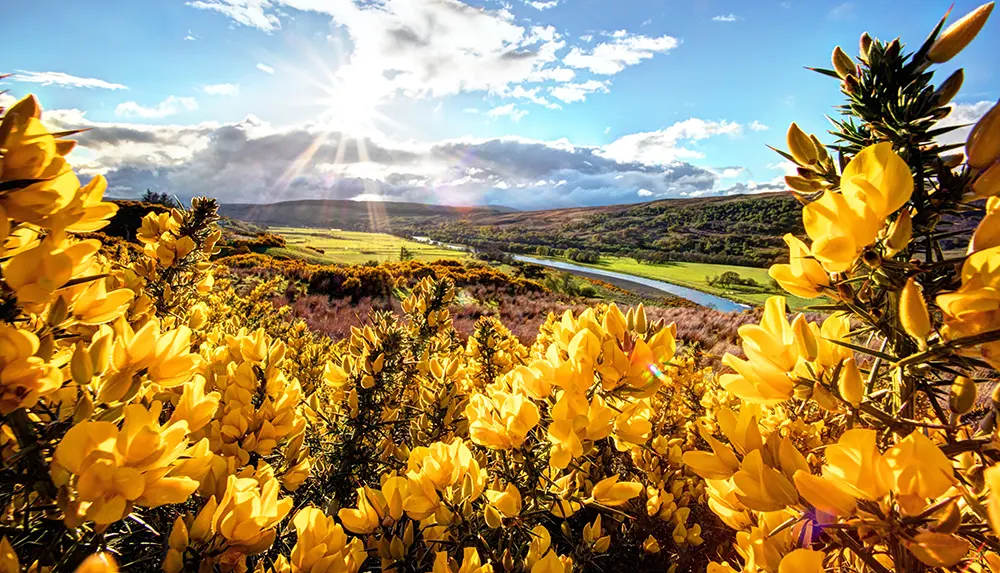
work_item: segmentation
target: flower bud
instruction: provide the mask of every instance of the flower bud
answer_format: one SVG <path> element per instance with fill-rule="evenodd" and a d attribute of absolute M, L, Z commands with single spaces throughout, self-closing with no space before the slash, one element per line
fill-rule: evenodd
<path fill-rule="evenodd" d="M 977 396 L 977 388 L 975 382 L 970 378 L 963 376 L 957 376 L 953 382 L 949 391 L 949 406 L 952 412 L 956 414 L 961 415 L 968 413 L 974 406 Z"/>
<path fill-rule="evenodd" d="M 993 106 L 977 123 L 971 132 L 966 144 L 966 153 L 969 166 L 979 169 L 986 169 L 1000 157 L 1000 103 Z"/>
<path fill-rule="evenodd" d="M 849 75 L 843 82 L 843 89 L 846 93 L 851 95 L 856 94 L 860 91 L 860 83 L 857 78 L 853 75 Z"/>
<path fill-rule="evenodd" d="M 987 20 L 994 6 L 994 2 L 982 5 L 948 27 L 938 38 L 927 53 L 927 59 L 936 63 L 942 63 L 951 59 L 965 48 L 977 35 Z"/>
<path fill-rule="evenodd" d="M 818 159 L 821 164 L 828 162 L 830 158 L 829 154 L 824 146 L 814 134 L 810 134 L 810 137 L 814 144 L 817 152 Z"/>
<path fill-rule="evenodd" d="M 786 136 L 787 144 L 791 154 L 797 163 L 804 165 L 811 165 L 817 162 L 818 156 L 813 142 L 810 137 L 793 122 L 790 126 Z"/>
<path fill-rule="evenodd" d="M 855 68 L 853 60 L 842 50 L 840 46 L 834 48 L 832 55 L 832 63 L 835 71 L 842 79 L 854 72 Z"/>
<path fill-rule="evenodd" d="M 635 323 L 634 327 L 636 332 L 643 335 L 647 332 L 647 316 L 643 304 L 641 303 L 636 307 L 635 314 Z"/>
<path fill-rule="evenodd" d="M 801 177 L 795 176 L 785 176 L 785 181 L 790 189 L 804 193 L 813 193 L 821 188 L 819 184 Z"/>
<path fill-rule="evenodd" d="M 958 69 L 947 78 L 938 88 L 934 93 L 935 103 L 939 106 L 945 106 L 952 100 L 959 91 L 962 86 L 964 79 L 964 73 L 963 69 Z"/>
<path fill-rule="evenodd" d="M 106 552 L 101 552 L 90 555 L 82 562 L 76 570 L 76 573 L 117 573 L 119 570 L 115 560 L 111 554 Z"/>
<path fill-rule="evenodd" d="M 957 167 L 963 163 L 965 159 L 964 153 L 955 153 L 940 157 L 942 162 L 945 167 L 949 169 L 953 169 Z"/>
<path fill-rule="evenodd" d="M 928 310 L 920 289 L 915 280 L 911 277 L 900 293 L 899 314 L 901 325 L 904 331 L 913 338 L 919 341 L 924 341 L 931 332 L 931 324 Z"/>
<path fill-rule="evenodd" d="M 804 315 L 799 314 L 793 321 L 792 326 L 795 340 L 799 355 L 807 361 L 812 362 L 818 357 L 819 351 L 819 346 L 815 335 L 809 326 L 809 324 Z"/>
<path fill-rule="evenodd" d="M 997 162 L 984 172 L 980 174 L 973 184 L 973 189 L 976 195 L 980 197 L 992 197 L 1000 195 L 1000 162 Z"/>
<path fill-rule="evenodd" d="M 864 386 L 860 371 L 857 366 L 854 358 L 848 358 L 843 363 L 838 380 L 838 389 L 842 398 L 855 407 L 859 406 L 864 396 Z"/>
<path fill-rule="evenodd" d="M 886 60 L 890 61 L 894 60 L 898 58 L 901 50 L 901 45 L 898 38 L 891 41 L 886 47 L 885 52 L 885 56 Z"/>
<path fill-rule="evenodd" d="M 861 58 L 867 60 L 869 56 L 870 51 L 873 41 L 869 34 L 865 31 L 861 36 L 859 42 L 859 51 Z"/>
<path fill-rule="evenodd" d="M 909 209 L 904 207 L 890 226 L 886 243 L 888 256 L 892 256 L 903 250 L 909 243 L 912 237 L 912 217 Z"/>

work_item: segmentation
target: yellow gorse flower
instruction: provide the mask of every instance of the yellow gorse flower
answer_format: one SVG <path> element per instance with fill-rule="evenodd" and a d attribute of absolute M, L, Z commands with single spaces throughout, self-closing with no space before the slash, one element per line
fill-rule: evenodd
<path fill-rule="evenodd" d="M 850 161 L 842 173 L 840 190 L 825 190 L 820 198 L 806 205 L 803 210 L 803 222 L 807 233 L 812 241 L 811 252 L 828 272 L 843 272 L 851 267 L 864 248 L 872 244 L 889 216 L 897 211 L 908 201 L 913 190 L 913 178 L 908 166 L 892 149 L 891 143 L 879 143 L 863 150 Z"/>
<path fill-rule="evenodd" d="M 356 573 L 367 556 L 363 542 L 359 539 L 350 539 L 336 522 L 314 507 L 309 506 L 298 511 L 292 521 L 297 533 L 297 541 L 291 552 L 290 560 L 293 571 L 305 573 Z"/>
<path fill-rule="evenodd" d="M 790 250 L 790 263 L 772 265 L 768 271 L 770 276 L 775 280 L 787 291 L 795 295 L 805 298 L 815 298 L 824 294 L 824 289 L 830 286 L 830 280 L 829 275 L 820 263 L 813 258 L 808 247 L 799 239 L 791 234 L 786 234 L 783 238 Z"/>
<path fill-rule="evenodd" d="M 59 444 L 55 452 L 52 471 L 56 481 L 74 485 L 79 518 L 101 524 L 109 524 L 123 518 L 134 504 L 149 507 L 183 502 L 198 488 L 197 476 L 186 475 L 180 468 L 191 470 L 198 466 L 182 466 L 180 458 L 198 451 L 197 446 L 189 443 L 187 422 L 174 422 L 162 428 L 158 421 L 162 406 L 156 401 L 149 410 L 137 403 L 126 407 L 121 429 L 109 422 L 85 422 L 72 427 Z M 204 462 L 212 455 L 205 450 L 201 457 Z M 66 519 L 78 519 L 75 515 Z M 207 472 L 207 462 L 203 468 Z"/>
<path fill-rule="evenodd" d="M 942 310 L 945 320 L 941 332 L 946 339 L 952 339 L 977 335 L 1000 328 L 1000 247 L 992 247 L 975 253 L 967 257 L 962 267 L 961 276 L 962 286 L 955 292 L 938 295 L 936 299 L 937 306 Z M 994 341 L 980 344 L 964 350 L 964 353 L 978 356 L 996 368 L 1000 368 L 1000 342 Z"/>
<path fill-rule="evenodd" d="M 515 392 L 506 392 L 500 389 L 490 388 L 487 394 L 477 394 L 472 397 L 465 411 L 469 422 L 470 439 L 480 445 L 496 449 L 511 449 L 518 448 L 523 444 L 528 433 L 538 424 L 540 417 L 538 408 L 527 395 Z"/>

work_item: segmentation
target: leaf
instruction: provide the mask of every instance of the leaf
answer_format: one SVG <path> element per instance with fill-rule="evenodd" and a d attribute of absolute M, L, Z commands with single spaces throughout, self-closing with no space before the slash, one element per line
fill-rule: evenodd
<path fill-rule="evenodd" d="M 907 67 L 920 65 L 936 40 L 946 22 L 951 10 L 951 6 L 946 12 L 918 50 L 913 54 L 913 58 Z"/>
<path fill-rule="evenodd" d="M 819 68 L 815 68 L 806 66 L 806 69 L 831 77 L 840 81 L 841 77 L 835 71 L 827 69 Z"/>
<path fill-rule="evenodd" d="M 786 159 L 794 163 L 796 163 L 794 159 L 790 154 L 780 150 L 772 146 L 768 145 L 766 146 L 779 154 Z"/>
<path fill-rule="evenodd" d="M 834 339 L 829 339 L 830 342 L 846 347 L 860 353 L 883 359 L 891 363 L 895 362 L 896 358 L 885 353 L 843 341 Z"/>

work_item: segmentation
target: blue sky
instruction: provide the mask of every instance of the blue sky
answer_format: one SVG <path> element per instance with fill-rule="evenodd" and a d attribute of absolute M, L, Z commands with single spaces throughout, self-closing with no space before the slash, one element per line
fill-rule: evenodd
<path fill-rule="evenodd" d="M 787 165 L 764 144 L 781 145 L 791 120 L 816 133 L 826 130 L 825 114 L 841 99 L 836 82 L 803 69 L 805 65 L 827 66 L 832 47 L 839 44 L 854 55 L 861 31 L 886 39 L 898 36 L 915 49 L 952 2 L 932 0 L 860 1 L 467 0 L 218 0 L 68 1 L 38 0 L 5 9 L 6 50 L 0 54 L 0 71 L 16 74 L 2 84 L 14 96 L 38 93 L 55 128 L 90 127 L 74 160 L 85 173 L 105 173 L 118 196 L 136 196 L 148 187 L 185 197 L 208 193 L 229 202 L 269 202 L 303 197 L 363 198 L 461 204 L 502 204 L 520 208 L 563 207 L 778 189 Z M 967 50 L 939 69 L 940 78 L 961 66 L 967 73 L 951 122 L 974 121 L 1000 94 L 994 54 L 1000 53 L 1000 26 L 995 17 Z M 977 6 L 977 2 L 956 1 L 952 20 Z"/>

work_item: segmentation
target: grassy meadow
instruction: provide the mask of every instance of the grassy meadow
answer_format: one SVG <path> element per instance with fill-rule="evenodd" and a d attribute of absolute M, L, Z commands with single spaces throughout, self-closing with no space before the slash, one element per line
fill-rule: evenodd
<path fill-rule="evenodd" d="M 400 249 L 404 247 L 411 252 L 414 260 L 429 262 L 442 259 L 464 260 L 470 256 L 466 252 L 423 243 L 381 233 L 354 232 L 329 229 L 286 227 L 270 227 L 269 231 L 285 236 L 287 247 L 268 249 L 267 253 L 273 256 L 283 254 L 318 264 L 361 264 L 372 260 L 380 262 L 399 261 Z"/>
<path fill-rule="evenodd" d="M 558 259 L 573 264 L 629 274 L 662 281 L 691 288 L 754 306 L 762 306 L 768 297 L 777 294 L 786 295 L 789 306 L 793 309 L 800 309 L 816 302 L 793 296 L 774 286 L 766 268 L 751 267 L 732 265 L 688 262 L 676 262 L 660 264 L 639 264 L 633 258 L 609 256 L 602 256 L 600 263 L 594 264 L 581 263 L 562 258 Z M 709 284 L 709 279 L 728 271 L 735 272 L 743 278 L 750 278 L 757 282 L 760 287 L 724 286 Z"/>
<path fill-rule="evenodd" d="M 398 261 L 401 247 L 408 249 L 416 261 L 429 262 L 441 259 L 463 260 L 470 257 L 469 253 L 385 234 L 329 229 L 275 226 L 268 229 L 285 237 L 288 246 L 281 248 L 271 248 L 266 251 L 270 255 L 284 255 L 319 264 L 360 264 L 370 261 L 386 262 Z M 762 306 L 766 299 L 773 294 L 786 294 L 790 308 L 799 309 L 809 305 L 810 301 L 789 295 L 774 287 L 765 268 L 706 263 L 680 262 L 657 264 L 640 264 L 629 257 L 604 256 L 599 264 L 585 264 L 558 258 L 570 263 L 660 280 L 695 289 L 754 306 Z M 761 286 L 753 287 L 709 284 L 709 279 L 728 271 L 735 272 L 744 278 L 752 279 Z"/>

